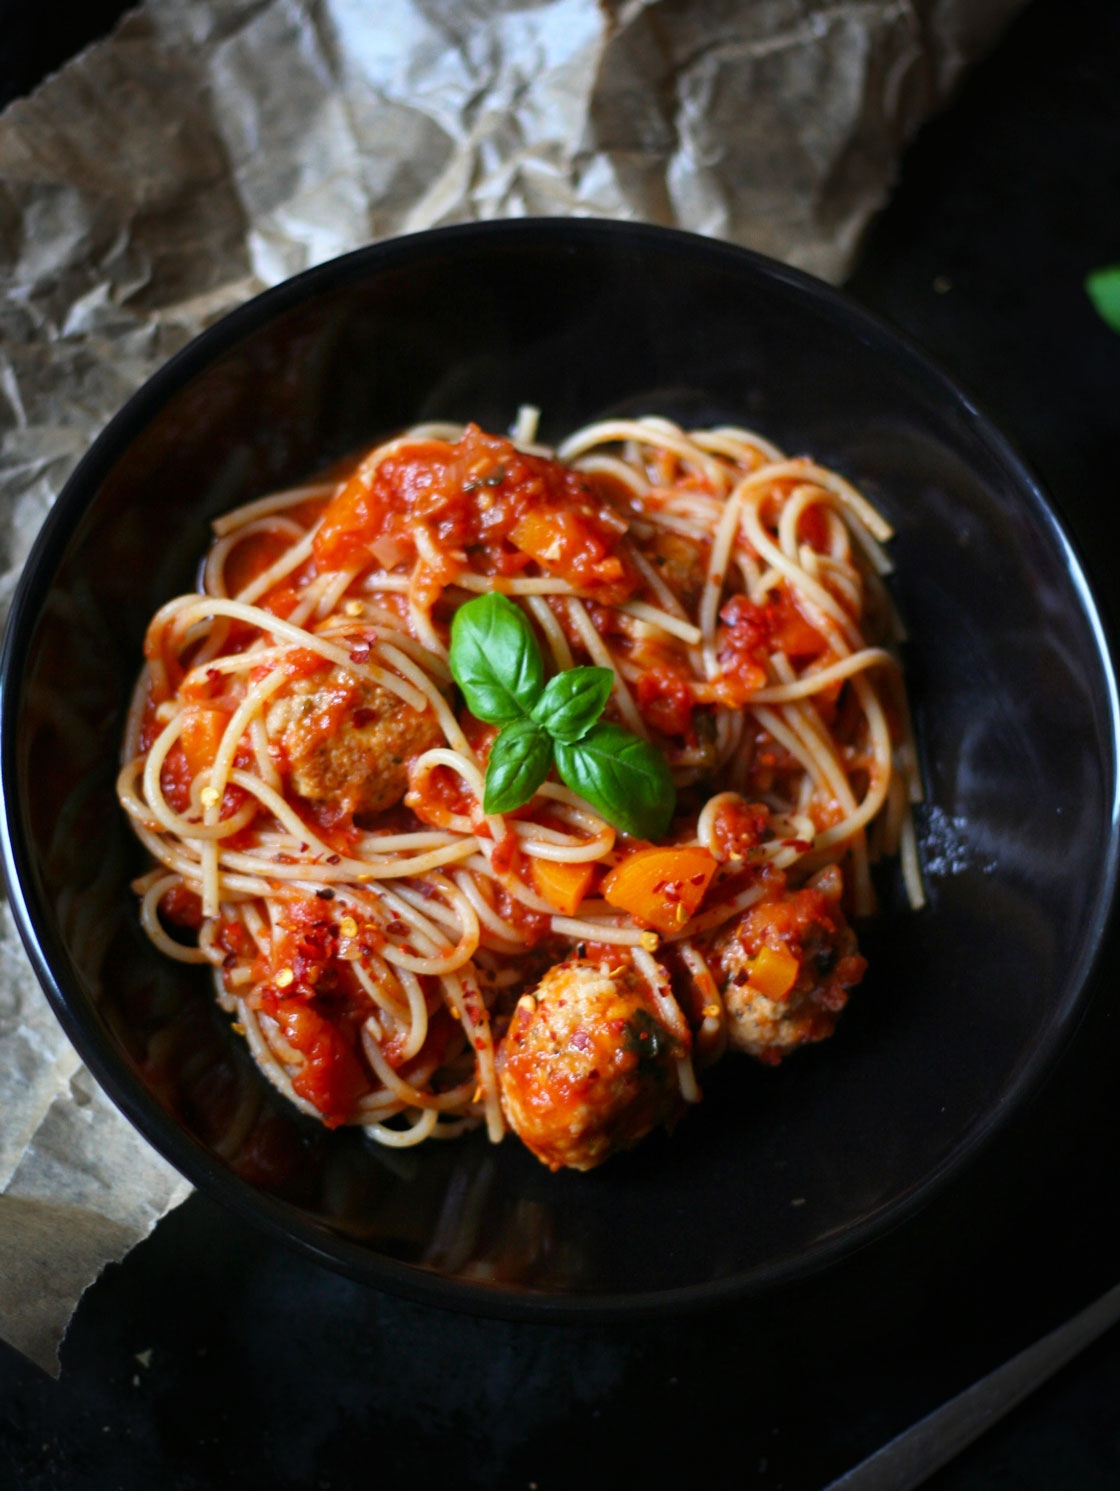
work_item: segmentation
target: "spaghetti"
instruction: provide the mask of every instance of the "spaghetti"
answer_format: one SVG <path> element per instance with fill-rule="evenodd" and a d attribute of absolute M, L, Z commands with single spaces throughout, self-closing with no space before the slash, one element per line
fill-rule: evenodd
<path fill-rule="evenodd" d="M 608 420 L 577 431 L 554 453 L 535 443 L 536 411 L 523 410 L 511 441 L 468 426 L 423 425 L 376 447 L 341 477 L 260 498 L 218 519 L 198 593 L 170 600 L 153 618 L 125 734 L 118 796 L 153 864 L 135 883 L 144 931 L 168 957 L 212 967 L 219 1000 L 269 1079 L 304 1112 L 400 1148 L 483 1124 L 495 1142 L 511 1127 L 548 1165 L 587 1168 L 700 1098 L 694 1067 L 733 1047 L 770 1062 L 828 1033 L 864 966 L 847 919 L 874 910 L 870 863 L 897 852 L 913 904 L 923 900 L 909 806 L 921 793 L 895 645 L 901 629 L 885 588 L 887 523 L 842 476 L 736 427 L 687 432 L 664 419 Z M 449 622 L 473 596 L 504 594 L 528 619 L 548 676 L 582 664 L 611 670 L 605 717 L 665 756 L 678 794 L 671 827 L 657 844 L 635 842 L 554 773 L 515 812 L 484 813 L 485 777 L 496 731 L 468 713 L 451 677 Z"/>

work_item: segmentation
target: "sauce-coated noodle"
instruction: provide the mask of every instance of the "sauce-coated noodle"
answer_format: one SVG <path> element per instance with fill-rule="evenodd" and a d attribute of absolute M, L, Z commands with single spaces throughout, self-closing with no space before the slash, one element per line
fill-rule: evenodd
<path fill-rule="evenodd" d="M 536 411 L 524 409 L 513 441 L 454 426 L 422 426 L 373 449 L 339 479 L 259 498 L 217 520 L 200 592 L 168 602 L 153 619 L 125 738 L 118 794 L 154 864 L 136 883 L 144 930 L 169 957 L 212 964 L 219 998 L 265 1073 L 302 1111 L 398 1148 L 484 1124 L 495 1141 L 510 1127 L 549 1165 L 587 1168 L 700 1098 L 695 1067 L 735 1047 L 768 1062 L 828 1033 L 863 968 L 847 918 L 874 911 L 870 860 L 898 852 L 913 904 L 923 899 L 909 807 L 921 794 L 897 657 L 895 611 L 882 585 L 890 528 L 846 479 L 736 427 L 688 433 L 663 419 L 609 420 L 574 433 L 553 458 L 536 443 Z M 495 730 L 470 716 L 450 679 L 447 632 L 457 606 L 491 589 L 506 593 L 530 620 L 549 674 L 588 663 L 613 672 L 606 718 L 651 741 L 667 758 L 679 794 L 672 829 L 656 847 L 631 841 L 554 775 L 515 814 L 483 814 L 484 773 Z"/>

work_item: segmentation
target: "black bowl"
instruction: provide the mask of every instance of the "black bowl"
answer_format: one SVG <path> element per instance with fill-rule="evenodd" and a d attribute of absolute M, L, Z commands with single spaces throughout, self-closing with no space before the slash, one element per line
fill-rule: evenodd
<path fill-rule="evenodd" d="M 23 938 L 58 1015 L 100 1082 L 137 1126 L 188 1178 L 327 1263 L 380 1286 L 447 1304 L 513 1315 L 651 1310 L 769 1285 L 832 1261 L 913 1211 L 969 1159 L 1038 1081 L 1072 1029 L 1107 916 L 1116 874 L 1116 689 L 1100 624 L 1076 557 L 1034 481 L 997 432 L 923 356 L 828 287 L 755 255 L 704 239 L 634 225 L 531 220 L 456 228 L 380 244 L 303 274 L 225 318 L 170 362 L 109 425 L 64 489 L 28 562 L 4 642 L 0 696 L 6 869 Z M 679 1126 L 589 1175 L 550 1174 L 513 1141 L 492 1149 L 482 1137 L 387 1154 L 352 1132 L 328 1133 L 292 1112 L 257 1073 L 213 1006 L 206 974 L 164 961 L 140 933 L 128 881 L 140 857 L 112 792 L 123 715 L 149 614 L 192 584 L 213 515 L 274 487 L 295 482 L 388 431 L 431 416 L 506 428 L 521 401 L 540 404 L 549 440 L 603 413 L 660 412 L 688 423 L 739 422 L 847 472 L 896 523 L 897 599 L 911 630 L 907 664 L 930 800 L 919 818 L 931 904 L 914 915 L 888 875 L 884 914 L 865 940 L 873 968 L 834 1039 L 772 1070 L 732 1058 L 706 1077 L 706 1101 Z"/>

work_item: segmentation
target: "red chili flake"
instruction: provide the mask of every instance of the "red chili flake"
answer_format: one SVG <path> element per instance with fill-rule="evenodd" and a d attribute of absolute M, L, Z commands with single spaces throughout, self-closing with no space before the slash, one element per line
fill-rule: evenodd
<path fill-rule="evenodd" d="M 367 707 L 361 707 L 354 710 L 353 715 L 353 719 L 356 726 L 360 728 L 374 721 L 377 717 L 377 711 Z"/>
<path fill-rule="evenodd" d="M 690 878 L 689 883 L 695 886 L 703 884 L 706 878 L 703 873 L 698 873 Z"/>
<path fill-rule="evenodd" d="M 365 663 L 369 657 L 371 649 L 369 642 L 364 641 L 356 643 L 349 653 L 350 660 L 359 664 Z"/>
<path fill-rule="evenodd" d="M 335 894 L 334 889 L 326 888 L 315 891 L 316 897 L 327 902 L 335 898 Z"/>
<path fill-rule="evenodd" d="M 340 863 L 341 856 L 334 854 L 328 856 L 326 862 L 331 865 L 336 865 Z"/>

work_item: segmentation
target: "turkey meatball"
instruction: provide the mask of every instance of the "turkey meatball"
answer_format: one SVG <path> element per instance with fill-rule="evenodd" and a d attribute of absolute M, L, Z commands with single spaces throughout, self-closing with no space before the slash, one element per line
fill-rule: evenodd
<path fill-rule="evenodd" d="M 506 1120 L 529 1149 L 552 1169 L 590 1170 L 616 1151 L 629 1147 L 676 1112 L 681 1102 L 674 1061 L 685 1052 L 661 1022 L 647 985 L 630 965 L 615 966 L 572 960 L 550 968 L 533 992 L 520 998 L 498 1052 L 499 1087 Z"/>
<path fill-rule="evenodd" d="M 720 981 L 727 1015 L 729 1046 L 774 1065 L 799 1046 L 831 1036 L 850 989 L 860 981 L 867 966 L 839 903 L 843 883 L 835 866 L 818 877 L 815 883 L 798 891 L 781 890 L 749 909 L 717 938 L 712 950 L 713 971 Z"/>
<path fill-rule="evenodd" d="M 274 699 L 267 713 L 267 731 L 278 751 L 293 791 L 311 802 L 332 802 L 348 813 L 373 815 L 386 811 L 402 800 L 408 786 L 408 763 L 423 752 L 443 743 L 443 735 L 434 713 L 420 713 L 390 690 L 336 668 L 299 679 Z"/>

